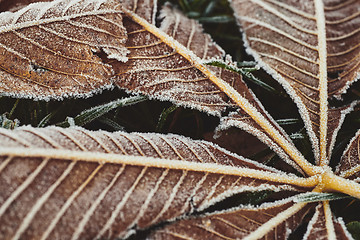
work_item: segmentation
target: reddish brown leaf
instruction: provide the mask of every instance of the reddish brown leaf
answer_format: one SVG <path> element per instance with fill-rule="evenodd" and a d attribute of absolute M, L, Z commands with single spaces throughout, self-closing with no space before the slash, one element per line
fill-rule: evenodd
<path fill-rule="evenodd" d="M 205 65 L 205 60 L 217 59 L 221 61 L 224 57 L 224 51 L 212 41 L 209 35 L 203 33 L 201 26 L 196 22 L 187 18 L 178 11 L 167 5 L 162 11 L 161 17 L 162 21 L 160 29 L 154 29 L 141 19 L 137 19 L 130 13 L 125 13 L 130 17 L 125 19 L 124 24 L 129 35 L 126 47 L 130 50 L 129 61 L 125 64 L 113 63 L 113 67 L 117 73 L 116 84 L 120 87 L 134 92 L 148 95 L 153 98 L 172 101 L 177 104 L 201 110 L 214 115 L 220 116 L 222 111 L 229 107 L 237 107 L 243 116 L 236 116 L 237 126 L 253 134 L 266 143 L 288 163 L 302 173 L 301 167 L 291 159 L 285 151 L 276 142 L 274 137 L 263 132 L 263 128 L 244 110 L 242 105 L 234 102 L 226 91 L 234 91 L 246 99 L 252 107 L 252 114 L 263 116 L 268 124 L 280 135 L 276 139 L 281 138 L 294 148 L 290 140 L 284 132 L 266 112 L 251 91 L 247 88 L 240 75 L 222 68 Z M 230 85 L 225 92 L 215 80 L 223 81 Z M 231 124 L 225 124 L 218 129 L 225 129 Z M 174 39 L 173 45 L 166 40 Z M 234 65 L 228 58 L 227 64 Z"/>
<path fill-rule="evenodd" d="M 9 11 L 15 12 L 16 11 L 32 3 L 39 2 L 43 2 L 50 1 L 52 0 L 11 0 L 13 1 L 0 0 L 0 12 Z"/>
<path fill-rule="evenodd" d="M 360 175 L 360 131 L 358 131 L 347 147 L 347 148 L 344 152 L 339 164 L 337 167 L 336 172 L 340 176 L 352 179 L 357 179 L 358 182 L 358 178 Z"/>
<path fill-rule="evenodd" d="M 0 15 L 0 75 L 2 79 L 0 86 L 0 94 L 20 97 L 40 99 L 59 98 L 70 96 L 88 96 L 92 93 L 111 86 L 110 78 L 113 70 L 96 55 L 102 51 L 106 53 L 108 57 L 122 61 L 126 61 L 127 50 L 123 47 L 127 37 L 123 26 L 120 6 L 113 1 L 93 1 L 95 2 L 68 0 L 60 0 L 49 3 L 37 3 L 29 5 L 15 13 L 5 12 Z"/>
<path fill-rule="evenodd" d="M 125 237 L 137 229 L 142 229 L 156 224 L 162 221 L 177 218 L 183 215 L 204 209 L 228 196 L 245 191 L 271 190 L 275 191 L 286 190 L 301 192 L 316 183 L 315 179 L 306 179 L 289 176 L 260 164 L 236 156 L 212 144 L 202 141 L 196 141 L 173 135 L 111 133 L 87 131 L 81 128 L 63 129 L 54 127 L 42 129 L 26 127 L 13 130 L 0 130 L 0 219 L 0 231 L 3 239 L 13 238 L 38 239 L 84 239 Z"/>
<path fill-rule="evenodd" d="M 258 207 L 245 206 L 231 210 L 190 219 L 179 221 L 155 232 L 149 239 L 242 239 L 287 239 L 290 233 L 297 228 L 309 210 L 314 205 L 310 204 L 295 204 L 289 199 L 269 204 L 265 204 Z"/>
<path fill-rule="evenodd" d="M 154 238 L 210 238 L 285 239 L 300 223 L 313 205 L 290 198 L 257 206 L 245 206 L 199 216 L 193 214 L 207 209 L 226 198 L 246 191 L 331 192 L 338 191 L 360 199 L 359 170 L 359 132 L 350 143 L 335 174 L 328 166 L 337 133 L 346 115 L 355 105 L 334 109 L 329 106 L 328 97 L 339 95 L 359 77 L 359 14 L 350 5 L 358 6 L 358 1 L 345 2 L 316 0 L 303 2 L 264 0 L 233 1 L 246 35 L 246 40 L 257 61 L 284 86 L 298 105 L 311 139 L 319 166 L 314 166 L 297 150 L 289 137 L 268 114 L 242 80 L 241 75 L 227 69 L 208 65 L 214 59 L 230 67 L 237 67 L 211 39 L 197 22 L 189 19 L 167 4 L 158 15 L 156 2 L 149 0 L 130 1 L 94 0 L 57 0 L 52 2 L 29 5 L 14 13 L 6 12 L 0 14 L 0 60 L 0 94 L 39 99 L 60 98 L 70 96 L 86 96 L 114 84 L 131 92 L 145 94 L 150 97 L 197 109 L 222 118 L 218 131 L 234 126 L 250 132 L 274 150 L 283 159 L 307 177 L 301 178 L 240 157 L 208 142 L 191 140 L 180 136 L 154 134 L 93 132 L 78 128 L 63 129 L 54 127 L 43 129 L 24 127 L 11 131 L 0 129 L 0 239 L 70 239 L 125 238 L 140 229 L 154 228 Z M 310 238 L 350 238 L 341 220 L 334 220 L 328 201 L 323 201 L 316 210 L 305 237 Z M 224 111 L 234 111 L 223 118 Z M 165 228 L 155 228 L 167 221 Z M 160 25 L 153 20 L 159 15 Z M 332 78 L 340 70 L 340 78 Z"/>
<path fill-rule="evenodd" d="M 328 110 L 328 98 L 345 91 L 347 87 L 359 77 L 359 33 L 358 8 L 360 3 L 356 1 L 352 4 L 342 4 L 338 1 L 315 1 L 311 0 L 298 2 L 288 1 L 284 2 L 256 0 L 247 1 L 233 0 L 232 5 L 245 32 L 248 49 L 266 70 L 270 73 L 281 83 L 297 104 L 309 133 L 313 146 L 316 158 L 320 161 L 321 165 L 326 165 L 331 156 L 331 151 L 338 128 L 342 123 L 338 120 L 344 117 L 342 109 L 334 109 Z M 341 71 L 339 78 L 332 77 L 333 73 Z"/>
<path fill-rule="evenodd" d="M 306 234 L 304 235 L 304 239 L 345 239 L 353 239 L 350 233 L 348 232 L 342 219 L 335 219 L 332 215 L 331 210 L 327 214 L 331 215 L 326 217 L 325 210 L 328 206 L 329 208 L 328 203 L 325 203 L 326 207 L 324 208 L 324 203 L 320 203 L 316 208 L 316 210 L 308 226 Z M 329 219 L 330 223 L 327 223 L 327 219 Z"/>

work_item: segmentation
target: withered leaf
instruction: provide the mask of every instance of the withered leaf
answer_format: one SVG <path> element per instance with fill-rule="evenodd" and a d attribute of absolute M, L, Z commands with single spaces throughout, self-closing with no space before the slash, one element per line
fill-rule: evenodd
<path fill-rule="evenodd" d="M 355 1 L 350 4 L 340 4 L 341 1 L 315 1 L 311 0 L 298 2 L 290 1 L 272 1 L 254 0 L 248 1 L 232 0 L 232 5 L 246 36 L 245 39 L 248 50 L 273 77 L 281 83 L 294 100 L 298 107 L 303 118 L 313 145 L 315 156 L 324 166 L 329 160 L 338 129 L 342 122 L 345 113 L 340 109 L 330 109 L 328 105 L 328 97 L 337 96 L 346 91 L 350 84 L 359 78 L 359 32 L 358 9 L 360 5 L 360 1 Z M 340 72 L 339 77 L 333 75 Z"/>
<path fill-rule="evenodd" d="M 0 12 L 2 12 L 9 11 L 14 12 L 32 3 L 39 2 L 41 1 L 39 0 L 18 0 L 6 1 L 2 0 L 1 2 L 0 0 Z M 43 0 L 40 2 L 47 2 L 52 0 Z"/>
<path fill-rule="evenodd" d="M 311 176 L 313 172 L 308 162 L 296 149 L 285 133 L 265 111 L 252 93 L 243 82 L 240 75 L 224 69 L 206 65 L 205 60 L 214 59 L 223 59 L 224 52 L 213 42 L 209 36 L 202 33 L 202 29 L 196 22 L 189 20 L 177 12 L 168 7 L 163 10 L 161 15 L 163 19 L 160 29 L 153 25 L 156 4 L 149 1 L 142 1 L 138 2 L 126 1 L 119 5 L 115 5 L 113 1 L 101 1 L 95 4 L 96 0 L 91 6 L 113 5 L 114 13 L 109 15 L 117 17 L 111 23 L 105 24 L 109 19 L 88 12 L 88 5 L 84 4 L 84 16 L 80 17 L 87 23 L 94 18 L 101 18 L 101 21 L 94 21 L 97 25 L 121 27 L 114 35 L 109 31 L 103 30 L 91 34 L 92 30 L 97 30 L 102 27 L 90 27 L 76 22 L 68 15 L 66 21 L 50 23 L 45 26 L 41 23 L 29 28 L 20 29 L 24 32 L 36 32 L 40 39 L 47 40 L 50 35 L 63 41 L 78 41 L 69 35 L 68 25 L 75 31 L 90 30 L 90 36 L 78 32 L 77 36 L 88 38 L 96 35 L 106 34 L 109 39 L 114 38 L 122 43 L 126 41 L 125 46 L 127 50 L 121 47 L 123 56 L 110 51 L 121 51 L 113 45 L 110 47 L 101 45 L 97 47 L 107 53 L 107 58 L 116 58 L 105 65 L 98 56 L 90 55 L 99 62 L 93 63 L 101 68 L 100 78 L 92 72 L 98 68 L 88 67 L 88 59 L 72 68 L 74 61 L 65 54 L 59 54 L 44 43 L 32 41 L 32 37 L 16 30 L 9 33 L 16 36 L 19 41 L 29 41 L 30 45 L 22 45 L 18 51 L 23 50 L 22 65 L 12 61 L 7 62 L 13 67 L 5 67 L 5 77 L 13 81 L 3 81 L 5 95 L 14 95 L 47 99 L 56 96 L 87 96 L 84 91 L 95 91 L 111 85 L 109 71 L 114 70 L 117 77 L 113 78 L 118 86 L 136 93 L 146 94 L 151 97 L 163 100 L 171 100 L 176 103 L 198 109 L 221 117 L 221 112 L 229 107 L 238 107 L 237 125 L 258 137 L 280 155 L 288 163 L 301 172 Z M 24 8 L 15 13 L 3 13 L 7 16 L 34 16 L 41 14 L 37 18 L 44 18 L 49 14 L 47 21 L 53 21 L 50 14 L 51 10 L 62 6 L 66 10 L 55 14 L 66 15 L 74 7 L 70 4 L 81 5 L 82 1 L 76 2 L 61 0 L 49 3 L 37 3 Z M 52 53 L 38 60 L 26 57 L 32 47 L 43 49 L 48 52 Z M 47 67 L 54 59 L 67 58 L 67 63 Z M 20 88 L 13 85 L 20 81 Z M 111 62 L 113 69 L 107 69 Z M 59 74 L 65 79 L 58 80 Z M 229 59 L 225 59 L 229 64 L 233 64 Z M 9 52 L 15 54 L 19 53 L 14 50 Z M 125 64 L 115 60 L 127 61 Z M 7 52 L 13 48 L 6 47 Z M 4 21 L 8 21 L 8 17 L 4 17 Z M 44 6 L 40 12 L 39 6 Z M 72 43 L 68 48 L 74 48 Z M 121 38 L 115 34 L 122 34 Z M 85 46 L 90 53 L 89 46 Z M 128 51 L 128 56 L 123 55 Z M 24 83 L 27 88 L 22 88 Z M 82 71 L 90 71 L 88 74 Z M 81 77 L 84 81 L 76 78 Z M 60 51 L 69 50 L 65 48 Z"/>
<path fill-rule="evenodd" d="M 1 61 L 3 94 L 46 99 L 70 96 L 87 96 L 92 92 L 113 84 L 132 92 L 196 109 L 222 118 L 218 131 L 235 126 L 250 132 L 268 145 L 283 159 L 306 177 L 297 177 L 238 156 L 207 142 L 191 140 L 180 136 L 159 134 L 91 132 L 81 128 L 62 129 L 53 127 L 42 129 L 23 127 L 12 131 L 0 130 L 0 237 L 19 239 L 72 239 L 125 238 L 140 229 L 152 228 L 152 238 L 214 238 L 285 239 L 303 220 L 306 213 L 310 219 L 305 238 L 351 238 L 342 221 L 333 217 L 328 200 L 321 201 L 314 211 L 316 203 L 296 202 L 293 197 L 257 206 L 244 206 L 199 216 L 193 215 L 237 193 L 267 190 L 289 194 L 308 192 L 341 192 L 360 199 L 360 187 L 358 183 L 359 147 L 359 132 L 351 141 L 335 173 L 328 165 L 337 132 L 348 112 L 353 108 L 355 103 L 341 108 L 331 108 L 327 98 L 343 93 L 349 85 L 359 77 L 359 0 L 346 2 L 313 0 L 304 2 L 264 0 L 231 1 L 244 29 L 247 44 L 257 61 L 281 83 L 298 105 L 313 144 L 317 165 L 311 164 L 296 148 L 287 134 L 269 115 L 238 74 L 223 68 L 207 65 L 214 59 L 235 68 L 236 64 L 204 33 L 200 25 L 166 4 L 158 14 L 156 1 L 59 0 L 48 3 L 38 3 L 27 6 L 14 13 L 8 12 L 0 14 L 0 46 L 3 52 Z M 235 110 L 225 116 L 228 109 Z M 331 76 L 340 72 L 339 78 Z M 160 22 L 154 22 L 157 14 Z"/>
<path fill-rule="evenodd" d="M 102 51 L 109 57 L 121 61 L 126 61 L 127 50 L 124 46 L 127 36 L 123 26 L 120 6 L 113 1 L 92 1 L 58 0 L 50 3 L 37 3 L 31 4 L 14 13 L 10 12 L 4 12 L 0 14 L 0 61 L 1 75 L 0 90 L 3 95 L 38 99 L 61 98 L 69 96 L 87 96 L 111 85 L 112 68 L 105 63 L 96 55 Z"/>
<path fill-rule="evenodd" d="M 316 183 L 313 179 L 296 178 L 252 161 L 237 156 L 208 142 L 192 140 L 175 135 L 137 134 L 93 132 L 80 128 L 64 129 L 53 127 L 38 129 L 27 127 L 22 127 L 12 131 L 0 130 L 0 223 L 0 231 L 3 239 L 13 238 L 40 239 L 77 239 L 126 237 L 136 229 L 142 229 L 166 220 L 177 218 L 187 213 L 204 209 L 212 204 L 236 193 L 247 191 L 272 190 L 276 191 L 285 190 L 301 192 Z"/>
<path fill-rule="evenodd" d="M 268 204 L 268 203 L 257 207 L 251 206 L 245 206 L 228 211 L 211 214 L 196 218 L 179 221 L 155 232 L 150 239 L 203 239 L 204 237 L 208 239 L 286 239 L 294 229 L 296 229 L 312 206 L 312 204 L 300 203 L 294 203 L 291 198 Z"/>
<path fill-rule="evenodd" d="M 231 106 L 225 94 L 221 91 L 209 81 L 207 76 L 203 76 L 202 72 L 198 70 L 196 66 L 180 54 L 171 46 L 155 35 L 151 30 L 158 32 L 168 38 L 179 36 L 180 37 L 178 45 L 183 48 L 185 46 L 191 49 L 199 49 L 196 51 L 202 51 L 201 57 L 205 58 L 218 57 L 223 57 L 224 53 L 220 48 L 213 43 L 208 35 L 203 34 L 197 23 L 193 20 L 188 19 L 185 23 L 178 18 L 185 20 L 185 17 L 176 11 L 172 12 L 169 6 L 163 10 L 161 15 L 164 19 L 161 27 L 149 30 L 143 25 L 149 23 L 146 22 L 142 25 L 130 18 L 125 18 L 124 26 L 126 27 L 128 34 L 128 38 L 126 45 L 130 52 L 128 56 L 129 60 L 126 64 L 116 63 L 114 70 L 119 77 L 116 78 L 116 84 L 120 87 L 166 100 L 176 100 L 177 103 L 195 108 L 199 108 L 212 114 L 220 116 L 220 112 L 228 106 Z M 194 41 L 188 37 L 192 32 L 198 42 Z M 187 27 L 186 31 L 182 30 L 182 26 Z M 206 47 L 199 48 L 199 45 Z M 236 74 L 231 74 L 232 78 Z"/>
<path fill-rule="evenodd" d="M 117 3 L 120 3 L 122 7 L 129 10 L 135 14 L 139 16 L 148 22 L 152 24 L 156 24 L 155 19 L 157 12 L 157 1 L 151 0 L 138 0 L 134 1 L 124 0 L 117 0 Z"/>
<path fill-rule="evenodd" d="M 160 28 L 155 28 L 142 18 L 131 12 L 124 13 L 129 17 L 124 19 L 124 24 L 129 36 L 125 46 L 131 51 L 128 56 L 129 61 L 124 64 L 120 63 L 112 63 L 116 73 L 115 84 L 132 92 L 145 94 L 153 98 L 172 101 L 179 105 L 195 108 L 213 115 L 220 116 L 222 111 L 229 107 L 236 107 L 241 115 L 236 117 L 239 127 L 253 134 L 266 143 L 286 161 L 300 172 L 307 168 L 308 163 L 301 155 L 297 153 L 291 141 L 284 132 L 266 112 L 253 94 L 244 83 L 240 75 L 222 68 L 206 65 L 206 61 L 214 59 L 227 61 L 228 64 L 234 65 L 229 58 L 224 58 L 224 51 L 212 41 L 209 35 L 203 33 L 201 26 L 193 20 L 187 19 L 183 14 L 167 5 L 162 10 L 161 14 L 162 22 Z M 284 150 L 280 146 L 286 142 L 286 147 L 291 149 Z M 270 132 L 266 133 L 263 128 L 267 128 Z M 220 127 L 225 130 L 227 125 Z"/>
<path fill-rule="evenodd" d="M 304 239 L 315 239 L 313 238 L 320 239 L 353 239 L 347 230 L 344 223 L 341 218 L 337 219 L 334 218 L 332 213 L 328 202 L 325 202 L 318 205 L 316 209 L 315 213 L 310 221 L 308 226 L 307 231 L 304 236 Z"/>
<path fill-rule="evenodd" d="M 347 147 L 347 148 L 344 152 L 339 164 L 337 167 L 336 172 L 338 175 L 358 181 L 358 177 L 360 176 L 360 131 L 358 131 Z"/>

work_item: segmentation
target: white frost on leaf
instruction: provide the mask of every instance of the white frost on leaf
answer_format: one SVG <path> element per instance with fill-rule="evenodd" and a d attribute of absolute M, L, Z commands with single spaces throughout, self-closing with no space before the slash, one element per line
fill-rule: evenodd
<path fill-rule="evenodd" d="M 44 2 L 32 3 L 16 12 L 5 12 L 0 14 L 0 36 L 6 40 L 2 45 L 8 59 L 17 67 L 12 67 L 5 64 L 1 73 L 3 80 L 0 85 L 2 96 L 11 96 L 19 98 L 32 98 L 36 100 L 47 100 L 54 99 L 59 100 L 70 97 L 88 97 L 105 89 L 113 88 L 110 78 L 113 73 L 110 65 L 104 63 L 96 54 L 103 50 L 108 57 L 122 62 L 127 62 L 128 49 L 124 45 L 127 38 L 126 31 L 122 22 L 122 10 L 120 5 L 111 0 L 57 0 L 52 2 Z M 37 67 L 31 70 L 31 66 Z M 7 42 L 9 38 L 13 39 Z"/>
<path fill-rule="evenodd" d="M 242 31 L 245 49 L 248 54 L 253 56 L 258 65 L 263 69 L 281 84 L 286 91 L 297 106 L 300 114 L 303 120 L 307 130 L 307 132 L 312 143 L 313 149 L 314 154 L 316 159 L 319 159 L 320 155 L 318 139 L 315 133 L 312 129 L 312 124 L 307 110 L 301 99 L 291 85 L 275 70 L 263 61 L 260 55 L 256 51 L 251 48 L 246 36 L 246 32 Z"/>
<path fill-rule="evenodd" d="M 255 136 L 262 142 L 266 144 L 272 150 L 280 156 L 282 160 L 283 160 L 288 164 L 301 173 L 304 174 L 304 173 L 300 167 L 293 161 L 292 161 L 282 148 L 277 145 L 267 134 L 260 130 L 252 126 L 244 121 L 237 120 L 235 117 L 235 119 L 231 119 L 232 115 L 236 115 L 236 112 L 232 112 L 227 116 L 222 118 L 220 123 L 218 127 L 216 128 L 215 133 L 215 137 L 218 137 L 221 132 L 228 129 L 232 127 L 236 127 L 245 131 Z"/>

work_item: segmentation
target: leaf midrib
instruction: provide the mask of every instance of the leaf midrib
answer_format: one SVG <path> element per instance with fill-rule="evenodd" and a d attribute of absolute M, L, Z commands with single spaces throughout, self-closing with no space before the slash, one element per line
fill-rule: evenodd
<path fill-rule="evenodd" d="M 0 156 L 33 157 L 48 159 L 61 159 L 65 161 L 77 161 L 92 162 L 100 164 L 112 163 L 113 164 L 122 164 L 135 166 L 148 167 L 189 171 L 227 175 L 252 178 L 280 183 L 289 184 L 301 187 L 315 187 L 318 183 L 318 179 L 316 176 L 307 178 L 298 177 L 293 175 L 289 175 L 279 172 L 274 169 L 267 168 L 263 166 L 263 170 L 260 170 L 237 166 L 223 165 L 215 163 L 192 162 L 183 160 L 158 158 L 143 156 L 139 156 L 123 155 L 112 153 L 89 152 L 63 149 L 30 148 L 24 147 L 8 147 L 4 148 L 0 148 Z M 255 165 L 258 163 L 249 161 L 249 162 Z"/>
<path fill-rule="evenodd" d="M 315 12 L 318 34 L 318 42 L 319 64 L 319 86 L 320 120 L 320 136 L 319 141 L 320 153 L 319 166 L 325 166 L 328 164 L 327 153 L 327 138 L 328 106 L 328 102 L 327 69 L 327 53 L 326 30 L 326 26 L 324 9 L 324 5 L 322 0 L 315 0 Z"/>
<path fill-rule="evenodd" d="M 123 9 L 124 13 L 127 15 L 137 23 L 142 26 L 148 31 L 172 48 L 179 54 L 185 58 L 195 67 L 208 77 L 211 82 L 213 83 L 249 115 L 256 123 L 260 125 L 263 129 L 279 146 L 283 148 L 286 153 L 302 168 L 307 175 L 312 176 L 316 174 L 316 170 L 292 144 L 280 134 L 280 132 L 273 127 L 264 116 L 253 107 L 248 100 L 243 97 L 233 88 L 223 80 L 219 78 L 206 67 L 202 63 L 201 59 L 196 56 L 177 41 L 170 36 L 160 30 L 155 26 L 151 24 L 136 14 L 126 9 Z"/>

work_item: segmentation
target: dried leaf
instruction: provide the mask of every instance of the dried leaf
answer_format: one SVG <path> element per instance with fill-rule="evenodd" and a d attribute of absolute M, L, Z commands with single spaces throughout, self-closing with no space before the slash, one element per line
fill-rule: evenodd
<path fill-rule="evenodd" d="M 224 110 L 226 106 L 231 106 L 225 94 L 220 91 L 195 66 L 170 46 L 143 26 L 131 19 L 126 19 L 125 26 L 129 36 L 126 46 L 130 51 L 128 56 L 129 60 L 126 64 L 116 64 L 114 68 L 117 75 L 116 84 L 121 87 L 136 92 L 149 95 L 164 100 L 171 100 L 177 103 L 194 108 L 200 109 L 209 113 L 220 116 L 220 112 Z M 213 57 L 221 57 L 225 54 L 218 46 L 213 43 L 209 36 L 202 33 L 202 30 L 194 20 L 187 19 L 177 11 L 171 11 L 170 7 L 166 7 L 161 14 L 163 19 L 161 28 L 152 30 L 164 33 L 165 37 L 174 38 L 178 36 L 179 46 L 186 46 L 191 49 L 197 49 L 198 53 L 202 57 L 206 59 Z M 189 38 L 191 32 L 197 42 Z M 235 74 L 228 73 L 230 78 L 234 78 Z M 206 47 L 198 48 L 199 44 Z M 181 28 L 186 26 L 186 31 Z"/>
<path fill-rule="evenodd" d="M 194 20 L 190 20 L 168 5 L 162 11 L 161 16 L 163 20 L 160 29 L 155 28 L 143 19 L 131 12 L 124 13 L 129 17 L 123 21 L 129 35 L 126 46 L 130 51 L 128 56 L 129 60 L 126 64 L 112 63 L 118 76 L 115 81 L 118 86 L 136 93 L 145 94 L 152 98 L 172 101 L 179 105 L 195 108 L 213 115 L 220 116 L 222 111 L 229 107 L 237 107 L 243 116 L 237 117 L 238 122 L 242 122 L 238 126 L 256 136 L 261 140 L 268 144 L 288 163 L 301 172 L 308 170 L 308 163 L 296 150 L 291 141 L 284 132 L 266 112 L 253 94 L 241 79 L 241 75 L 219 67 L 205 65 L 203 60 L 220 59 L 224 57 L 223 50 L 212 41 L 210 37 L 202 32 L 202 28 Z M 227 63 L 234 65 L 230 60 L 226 58 Z M 285 151 L 280 145 L 286 145 Z M 269 131 L 271 133 L 263 133 Z"/>
<path fill-rule="evenodd" d="M 353 239 L 351 235 L 347 230 L 341 218 L 335 219 L 332 215 L 328 202 L 323 202 L 317 206 L 314 214 L 308 225 L 307 231 L 304 236 L 304 239 Z"/>
<path fill-rule="evenodd" d="M 359 25 L 357 10 L 360 4 L 357 0 L 354 4 L 336 4 L 329 1 L 303 1 L 299 2 L 287 1 L 282 2 L 257 0 L 247 1 L 233 0 L 232 5 L 239 21 L 246 35 L 245 39 L 248 47 L 248 52 L 252 53 L 257 61 L 277 80 L 281 83 L 294 100 L 298 107 L 312 141 L 315 156 L 323 166 L 328 163 L 338 128 L 341 124 L 345 113 L 340 109 L 328 109 L 328 98 L 345 91 L 351 83 L 359 79 Z M 330 76 L 337 71 L 341 72 L 338 78 Z"/>
<path fill-rule="evenodd" d="M 14 13 L 0 13 L 0 46 L 3 50 L 0 60 L 3 94 L 46 99 L 70 96 L 85 96 L 115 83 L 119 87 L 154 98 L 197 109 L 222 118 L 218 131 L 235 125 L 251 133 L 271 147 L 282 158 L 307 178 L 300 178 L 240 157 L 208 142 L 191 140 L 182 136 L 160 134 L 91 132 L 81 128 L 64 129 L 53 127 L 42 129 L 23 127 L 12 130 L 0 130 L 0 230 L 2 238 L 71 239 L 124 238 L 141 229 L 152 228 L 154 238 L 212 238 L 285 239 L 303 220 L 316 203 L 298 202 L 305 193 L 312 196 L 321 195 L 319 202 L 304 238 L 352 239 L 341 219 L 334 218 L 328 201 L 338 192 L 360 199 L 360 186 L 357 182 L 359 169 L 359 132 L 351 141 L 335 173 L 328 165 L 335 139 L 347 113 L 354 107 L 354 103 L 342 108 L 331 108 L 327 98 L 343 93 L 352 82 L 359 78 L 359 16 L 357 8 L 359 1 L 339 2 L 318 0 L 302 2 L 264 0 L 232 1 L 246 35 L 246 41 L 257 61 L 281 83 L 297 103 L 312 141 L 318 166 L 312 165 L 295 147 L 290 138 L 265 110 L 237 73 L 228 69 L 237 67 L 202 29 L 196 21 L 189 19 L 167 4 L 158 15 L 156 2 L 149 0 L 130 1 L 94 0 L 58 0 L 48 3 L 38 3 L 29 5 Z M 244 206 L 198 216 L 196 214 L 235 194 L 265 190 L 279 192 L 282 200 L 255 206 Z M 79 115 L 89 118 L 115 107 L 104 106 Z M 284 200 L 284 191 L 289 194 L 303 193 Z M 211 65 L 214 61 L 226 66 L 225 68 Z M 340 70 L 340 78 L 331 78 Z M 231 113 L 225 116 L 224 111 L 230 109 Z M 161 22 L 155 23 L 157 13 Z M 67 118 L 70 124 L 77 119 Z"/>
<path fill-rule="evenodd" d="M 119 2 L 123 8 L 127 9 L 136 14 L 148 22 L 152 24 L 155 24 L 155 19 L 157 12 L 157 1 L 155 0 L 117 0 L 117 2 Z"/>
<path fill-rule="evenodd" d="M 277 190 L 303 191 L 316 183 L 315 179 L 306 179 L 290 176 L 255 162 L 234 155 L 210 143 L 202 141 L 196 141 L 173 135 L 111 133 L 87 131 L 81 128 L 64 129 L 53 127 L 38 129 L 27 127 L 20 127 L 13 131 L 7 130 L 0 130 L 0 140 L 2 144 L 0 148 L 0 229 L 3 238 L 71 239 L 106 238 L 126 237 L 137 229 L 142 229 L 165 220 L 177 218 L 187 213 L 201 210 L 231 195 L 244 191 Z"/>
<path fill-rule="evenodd" d="M 160 29 L 153 25 L 156 5 L 153 1 L 124 1 L 118 6 L 113 1 L 97 0 L 90 2 L 71 0 L 59 0 L 49 3 L 37 3 L 29 5 L 15 13 L 6 12 L 2 14 L 3 36 L 15 38 L 4 46 L 4 57 L 11 61 L 3 61 L 4 79 L 2 83 L 4 95 L 15 95 L 19 97 L 31 97 L 38 99 L 61 98 L 67 96 L 86 96 L 103 88 L 110 87 L 112 83 L 110 79 L 113 69 L 118 77 L 113 78 L 117 85 L 133 92 L 142 93 L 163 100 L 171 100 L 178 104 L 199 109 L 213 115 L 221 116 L 221 112 L 230 107 L 236 107 L 241 114 L 238 118 L 239 126 L 257 136 L 266 143 L 286 161 L 300 172 L 309 175 L 313 174 L 310 165 L 296 149 L 285 133 L 266 112 L 242 80 L 240 75 L 226 69 L 206 65 L 204 60 L 219 59 L 224 58 L 224 53 L 202 30 L 198 23 L 188 19 L 167 5 L 160 14 L 163 19 Z M 92 51 L 105 51 L 107 57 L 116 59 L 111 61 L 96 56 Z M 228 60 L 229 64 L 235 64 Z"/>
<path fill-rule="evenodd" d="M 250 116 L 243 111 L 239 110 L 236 112 L 232 112 L 227 116 L 221 118 L 221 122 L 217 128 L 217 132 L 220 132 L 230 128 L 231 127 L 236 127 L 244 130 L 256 136 L 263 142 L 267 145 L 275 152 L 286 162 L 290 165 L 294 167 L 296 170 L 305 175 L 303 171 L 295 162 L 291 161 L 285 150 L 272 140 L 272 139 Z M 292 142 L 287 134 L 277 124 L 273 124 L 273 128 L 277 129 L 287 140 L 290 144 Z M 267 112 L 261 107 L 262 113 L 266 116 L 268 116 Z M 271 118 L 269 116 L 271 123 L 276 122 Z"/>
<path fill-rule="evenodd" d="M 355 179 L 357 182 L 360 175 L 360 130 L 359 130 L 350 142 L 347 148 L 344 152 L 339 164 L 336 169 L 336 173 L 341 176 L 346 178 Z"/>
<path fill-rule="evenodd" d="M 345 4 L 335 4 L 330 1 L 329 2 L 325 1 L 324 4 L 326 23 L 326 32 L 328 49 L 327 68 L 329 75 L 334 74 L 339 74 L 339 76 L 335 78 L 330 78 L 328 82 L 329 86 L 328 92 L 330 96 L 335 96 L 340 97 L 340 94 L 345 93 L 351 84 L 360 78 L 360 68 L 359 59 L 360 61 L 359 34 L 360 23 L 358 18 L 359 14 L 360 1 L 355 1 Z"/>
<path fill-rule="evenodd" d="M 43 2 L 52 1 L 50 0 L 17 0 L 7 1 L 1 0 L 0 3 L 0 12 L 10 11 L 14 12 L 32 3 L 39 2 Z"/>
<path fill-rule="evenodd" d="M 269 204 L 264 204 L 258 207 L 250 206 L 245 206 L 228 211 L 211 214 L 196 218 L 179 221 L 155 232 L 151 239 L 237 239 L 286 239 L 294 229 L 296 229 L 310 209 L 314 205 L 303 203 L 293 203 L 291 198 Z"/>
<path fill-rule="evenodd" d="M 104 64 L 97 54 L 103 51 L 111 58 L 121 61 L 126 61 L 127 49 L 123 47 L 127 37 L 126 32 L 122 24 L 121 8 L 113 1 L 95 1 L 58 0 L 50 3 L 36 3 L 29 5 L 14 13 L 4 12 L 0 14 L 0 59 L 1 77 L 0 90 L 3 95 L 38 99 L 61 98 L 69 96 L 85 96 L 111 86 L 110 78 L 112 74 L 111 66 Z"/>

